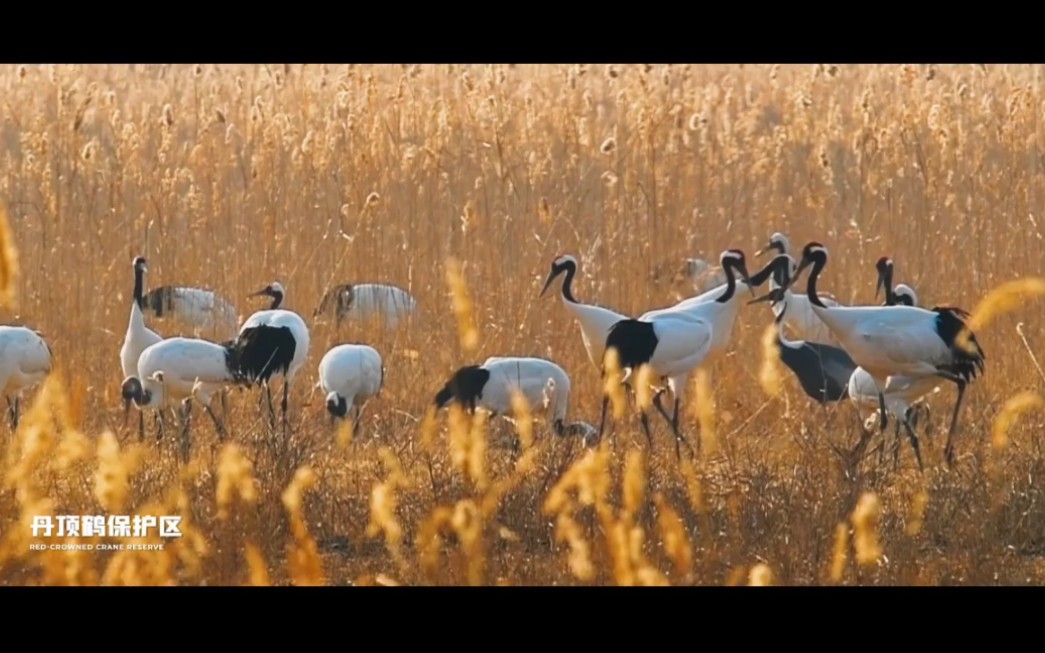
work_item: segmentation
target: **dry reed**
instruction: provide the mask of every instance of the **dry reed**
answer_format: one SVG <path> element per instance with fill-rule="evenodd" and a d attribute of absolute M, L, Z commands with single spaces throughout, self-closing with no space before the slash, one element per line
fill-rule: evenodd
<path fill-rule="evenodd" d="M 54 354 L 51 378 L 22 394 L 20 426 L 0 439 L 0 584 L 593 584 L 904 583 L 1041 584 L 1045 570 L 1034 558 L 1045 524 L 1039 420 L 1027 411 L 1041 378 L 1031 343 L 1043 342 L 1045 280 L 1041 281 L 1037 148 L 1044 95 L 1035 66 L 648 66 L 26 65 L 0 68 L 2 141 L 0 166 L 0 304 L 5 324 L 26 324 L 44 334 Z M 538 278 L 556 252 L 576 251 L 584 271 L 572 283 L 577 299 L 633 316 L 695 293 L 649 283 L 651 270 L 678 270 L 687 257 L 714 259 L 724 248 L 754 249 L 778 230 L 797 246 L 817 238 L 835 255 L 823 283 L 846 304 L 872 303 L 871 261 L 884 249 L 928 305 L 962 305 L 972 287 L 985 293 L 968 322 L 989 354 L 990 369 L 967 394 L 958 469 L 916 471 L 867 459 L 842 470 L 832 447 L 860 427 L 842 410 L 808 410 L 769 351 L 772 315 L 764 305 L 741 306 L 727 355 L 692 379 L 683 430 L 706 456 L 676 462 L 664 420 L 653 419 L 653 450 L 638 433 L 612 352 L 603 378 L 587 358 L 572 316 L 538 297 Z M 148 284 L 210 287 L 232 300 L 241 319 L 258 307 L 240 298 L 276 277 L 288 287 L 287 306 L 305 316 L 314 339 L 292 392 L 290 437 L 273 439 L 252 395 L 228 394 L 229 441 L 221 443 L 207 419 L 193 419 L 193 460 L 185 466 L 176 453 L 176 426 L 138 442 L 135 418 L 123 425 L 117 356 L 128 321 L 132 256 L 149 258 Z M 445 373 L 484 355 L 547 355 L 571 374 L 570 418 L 597 423 L 603 395 L 610 396 L 616 436 L 586 450 L 516 404 L 518 451 L 498 445 L 500 421 L 449 411 L 443 428 L 430 402 Z M 374 343 L 389 363 L 386 384 L 358 442 L 346 426 L 331 432 L 321 405 L 306 395 L 322 352 L 346 339 Z M 63 541 L 32 536 L 35 516 L 116 513 L 182 515 L 185 535 L 158 551 L 37 551 L 29 546 Z M 414 294 L 420 309 L 410 324 L 392 329 L 371 321 L 313 324 L 311 312 L 331 284 L 391 282 Z M 197 335 L 174 319 L 147 315 L 146 324 L 164 336 Z M 783 417 L 754 398 L 759 386 L 796 408 Z M 652 391 L 644 370 L 632 370 L 637 405 L 648 407 Z M 942 394 L 929 398 L 935 413 L 950 409 Z M 201 336 L 220 342 L 236 335 L 216 329 Z M 1031 358 L 1011 334 L 1016 322 Z"/>

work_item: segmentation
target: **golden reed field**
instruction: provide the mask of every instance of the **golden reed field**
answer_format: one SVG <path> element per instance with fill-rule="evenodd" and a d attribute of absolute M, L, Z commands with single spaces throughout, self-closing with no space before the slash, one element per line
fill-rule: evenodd
<path fill-rule="evenodd" d="M 302 66 L 8 66 L 0 70 L 0 161 L 2 322 L 37 328 L 52 347 L 55 368 L 46 382 L 25 393 L 19 429 L 0 426 L 0 583 L 7 585 L 420 585 L 733 585 L 1040 584 L 1045 581 L 1045 464 L 1042 271 L 1045 152 L 1045 92 L 1042 66 L 824 65 Z M 821 407 L 761 345 L 773 318 L 767 304 L 742 304 L 727 356 L 690 380 L 681 427 L 697 454 L 676 459 L 670 428 L 654 412 L 651 450 L 629 399 L 614 391 L 615 419 L 596 448 L 553 434 L 544 415 L 517 423 L 430 409 L 434 394 L 456 368 L 496 355 L 549 356 L 573 378 L 568 418 L 598 424 L 603 384 L 557 291 L 538 296 L 553 259 L 568 252 L 582 263 L 573 289 L 579 299 L 635 316 L 698 292 L 680 273 L 687 256 L 716 261 L 725 248 L 741 248 L 753 273 L 769 258 L 754 255 L 776 230 L 789 235 L 796 258 L 811 239 L 831 250 L 821 285 L 844 304 L 876 304 L 874 263 L 883 254 L 895 259 L 896 281 L 916 288 L 922 306 L 955 305 L 967 309 L 987 357 L 985 373 L 969 385 L 951 467 L 942 448 L 957 391 L 946 381 L 931 399 L 930 437 L 922 436 L 923 473 L 905 440 L 893 464 L 893 428 L 861 440 L 864 419 L 849 401 Z M 202 411 L 194 412 L 190 463 L 183 464 L 173 428 L 157 441 L 151 417 L 139 442 L 136 408 L 124 421 L 119 355 L 132 302 L 132 259 L 148 258 L 147 287 L 172 284 L 214 288 L 235 302 L 241 321 L 268 302 L 247 295 L 278 279 L 312 332 L 308 363 L 291 387 L 289 438 L 271 430 L 255 389 L 230 389 L 225 443 Z M 96 550 L 33 550 L 30 526 L 37 515 L 180 515 L 183 535 L 160 550 L 101 550 L 108 539 L 68 538 Z M 322 392 L 313 392 L 322 353 L 340 342 L 368 342 L 380 351 L 387 369 L 383 391 L 366 408 L 358 436 L 330 422 Z M 398 328 L 311 318 L 323 292 L 337 283 L 388 282 L 410 290 L 420 305 L 414 320 Z M 190 334 L 177 321 L 146 319 L 163 336 Z"/>

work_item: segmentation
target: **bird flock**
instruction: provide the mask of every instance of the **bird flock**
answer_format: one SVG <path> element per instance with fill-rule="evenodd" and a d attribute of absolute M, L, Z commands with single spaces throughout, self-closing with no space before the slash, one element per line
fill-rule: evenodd
<path fill-rule="evenodd" d="M 958 388 L 945 453 L 947 464 L 953 463 L 953 441 L 967 385 L 984 369 L 985 354 L 967 325 L 968 312 L 953 306 L 920 307 L 914 288 L 893 284 L 894 262 L 886 256 L 878 260 L 876 296 L 884 290 L 883 304 L 847 307 L 817 286 L 828 262 L 828 249 L 818 241 L 806 244 L 796 262 L 786 236 L 776 232 L 755 256 L 774 255 L 760 270 L 750 275 L 743 250 L 733 248 L 721 252 L 715 286 L 698 295 L 632 317 L 599 305 L 581 303 L 572 292 L 579 269 L 577 258 L 568 254 L 554 258 L 540 296 L 561 276 L 561 304 L 578 325 L 587 356 L 603 377 L 620 370 L 619 382 L 634 395 L 637 378 L 649 384 L 651 403 L 671 427 L 677 457 L 687 442 L 680 429 L 679 413 L 689 378 L 697 369 L 713 365 L 727 351 L 741 303 L 769 303 L 774 317 L 777 353 L 807 396 L 821 404 L 850 400 L 860 407 L 875 407 L 881 432 L 893 416 L 898 443 L 902 426 L 922 470 L 919 441 L 915 432 L 918 416 L 925 412 L 924 396 L 938 391 L 943 380 Z M 287 290 L 276 281 L 249 296 L 268 298 L 272 303 L 240 323 L 233 303 L 211 290 L 167 285 L 145 292 L 146 259 L 133 259 L 134 288 L 128 326 L 120 353 L 125 418 L 133 404 L 139 411 L 139 437 L 145 437 L 145 412 L 153 412 L 159 437 L 163 433 L 166 412 L 173 411 L 182 428 L 182 454 L 187 460 L 192 403 L 199 403 L 213 422 L 220 440 L 227 437 L 227 427 L 211 405 L 231 387 L 259 387 L 271 429 L 277 430 L 271 383 L 282 378 L 280 413 L 283 436 L 287 435 L 290 386 L 302 371 L 311 346 L 309 329 L 301 315 L 283 307 Z M 563 367 L 548 359 L 523 356 L 499 356 L 457 369 L 435 395 L 431 405 L 438 411 L 455 402 L 471 414 L 478 409 L 512 420 L 517 393 L 537 412 L 548 412 L 554 435 L 580 438 L 587 446 L 598 442 L 604 433 L 611 386 L 604 386 L 599 426 L 567 420 L 571 381 Z M 367 344 L 336 344 L 321 357 L 315 388 L 322 390 L 330 420 L 352 418 L 353 433 L 358 431 L 364 407 L 386 384 L 382 354 Z M 13 428 L 17 427 L 20 392 L 42 381 L 52 370 L 52 352 L 41 334 L 25 327 L 0 326 L 0 377 Z M 337 285 L 324 295 L 312 318 L 331 313 L 337 321 L 381 315 L 390 327 L 417 313 L 417 302 L 406 290 L 385 284 Z M 197 337 L 163 337 L 145 324 L 146 314 L 158 320 L 175 315 L 191 323 Z M 217 329 L 233 336 L 220 342 L 198 337 L 202 331 Z M 640 424 L 652 448 L 649 417 L 639 405 Z M 805 293 L 792 288 L 807 268 L 809 273 Z M 670 412 L 660 400 L 668 392 L 673 402 Z M 769 292 L 758 297 L 755 290 L 769 281 Z"/>
<path fill-rule="evenodd" d="M 955 306 L 919 307 L 916 291 L 904 284 L 893 287 L 894 262 L 886 256 L 877 261 L 877 294 L 886 291 L 883 305 L 845 306 L 816 287 L 828 261 L 828 249 L 818 241 L 804 246 L 799 262 L 792 255 L 787 237 L 777 232 L 755 256 L 775 252 L 773 259 L 752 276 L 748 273 L 742 249 L 728 249 L 719 256 L 724 282 L 704 293 L 633 318 L 604 307 L 578 302 L 571 287 L 578 271 L 577 258 L 567 254 L 554 259 L 541 295 L 562 274 L 561 301 L 578 324 L 589 359 L 607 375 L 606 353 L 616 352 L 615 365 L 625 373 L 620 381 L 629 387 L 633 372 L 644 366 L 665 386 L 655 387 L 652 403 L 670 425 L 676 438 L 676 454 L 680 456 L 679 406 L 686 381 L 697 368 L 712 365 L 727 349 L 739 307 L 738 277 L 752 292 L 769 280 L 770 292 L 747 303 L 770 302 L 777 331 L 776 343 L 780 361 L 791 370 L 808 397 L 821 404 L 849 399 L 860 406 L 876 406 L 881 431 L 885 431 L 890 415 L 905 429 L 919 466 L 923 470 L 918 437 L 914 431 L 918 416 L 927 410 L 920 400 L 938 390 L 941 380 L 955 383 L 957 395 L 945 450 L 947 464 L 954 464 L 954 436 L 967 385 L 984 371 L 985 353 L 966 323 L 969 313 Z M 791 289 L 804 270 L 811 269 L 805 294 Z M 674 409 L 670 416 L 659 401 L 664 390 L 673 393 Z M 603 398 L 598 438 L 603 433 L 609 396 Z M 647 414 L 640 409 L 640 419 L 647 438 L 652 442 Z"/>

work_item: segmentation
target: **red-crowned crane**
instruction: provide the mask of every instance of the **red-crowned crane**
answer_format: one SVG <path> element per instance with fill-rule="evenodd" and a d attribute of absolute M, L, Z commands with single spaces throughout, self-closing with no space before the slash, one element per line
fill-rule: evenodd
<path fill-rule="evenodd" d="M 842 346 L 853 359 L 871 375 L 879 392 L 880 425 L 883 432 L 888 422 L 884 393 L 889 377 L 899 375 L 915 378 L 940 377 L 956 384 L 958 392 L 945 451 L 947 463 L 953 463 L 953 440 L 966 387 L 984 368 L 985 354 L 966 324 L 967 312 L 959 308 L 946 306 L 929 309 L 907 306 L 826 307 L 816 293 L 817 279 L 827 263 L 828 255 L 826 247 L 816 241 L 806 244 L 797 273 L 812 265 L 806 292 L 814 310 L 838 338 Z M 966 342 L 959 341 L 959 335 L 968 330 Z"/>
<path fill-rule="evenodd" d="M 794 293 L 789 288 L 784 291 L 787 309 L 782 324 L 796 339 L 811 343 L 822 343 L 837 346 L 838 342 L 829 329 L 819 318 L 813 310 L 807 297 L 801 293 Z M 757 257 L 774 250 L 780 255 L 791 255 L 789 240 L 784 234 L 777 232 L 771 236 L 767 245 L 755 253 Z M 833 296 L 822 292 L 819 295 L 824 305 L 829 307 L 840 305 Z M 784 304 L 775 301 L 772 305 L 773 314 L 778 318 L 782 312 Z M 787 272 L 790 278 L 796 277 L 797 264 L 791 259 L 795 267 Z M 773 277 L 770 281 L 770 289 L 774 290 L 781 286 Z"/>
<path fill-rule="evenodd" d="M 220 439 L 224 439 L 227 430 L 211 409 L 211 398 L 226 386 L 241 382 L 236 352 L 230 344 L 218 344 L 197 338 L 173 337 L 147 347 L 140 356 L 135 374 L 127 377 L 123 383 L 123 395 L 130 398 L 139 409 L 160 411 L 180 407 L 182 426 L 182 452 L 184 460 L 188 460 L 191 405 L 193 399 L 200 402 L 213 421 Z"/>
<path fill-rule="evenodd" d="M 533 413 L 548 411 L 552 416 L 552 427 L 555 433 L 562 436 L 578 433 L 584 434 L 587 429 L 566 423 L 571 385 L 568 375 L 558 364 L 542 357 L 490 357 L 480 365 L 470 365 L 459 368 L 436 394 L 433 401 L 437 409 L 444 408 L 454 401 L 471 414 L 479 407 L 496 416 L 513 416 L 512 400 L 513 389 L 522 393 Z M 549 387 L 548 380 L 553 380 L 553 384 Z"/>
<path fill-rule="evenodd" d="M 22 326 L 0 326 L 0 390 L 7 400 L 12 430 L 17 428 L 19 421 L 19 408 L 20 398 L 23 391 L 36 385 L 45 379 L 52 370 L 52 351 L 42 335 L 32 329 Z"/>
<path fill-rule="evenodd" d="M 339 284 L 325 293 L 313 314 L 313 319 L 332 313 L 337 324 L 344 320 L 364 320 L 378 315 L 387 327 L 394 328 L 414 314 L 417 309 L 417 301 L 408 291 L 397 286 L 380 283 L 364 283 L 362 284 Z"/>
<path fill-rule="evenodd" d="M 269 407 L 270 423 L 274 429 L 275 413 L 272 403 L 270 382 L 273 376 L 283 376 L 282 423 L 285 437 L 289 425 L 287 416 L 289 387 L 307 359 L 310 341 L 309 331 L 303 319 L 295 312 L 280 308 L 285 298 L 285 288 L 278 282 L 274 282 L 250 296 L 267 296 L 273 298 L 269 309 L 255 312 L 243 324 L 233 344 L 239 373 L 247 382 L 264 386 Z"/>
<path fill-rule="evenodd" d="M 202 336 L 224 338 L 230 337 L 236 333 L 239 319 L 237 309 L 228 299 L 209 289 L 185 286 L 164 285 L 152 289 L 137 301 L 143 312 L 160 320 L 172 320 L 189 326 L 197 337 Z"/>
<path fill-rule="evenodd" d="M 146 327 L 141 307 L 143 303 L 144 278 L 148 271 L 147 263 L 144 257 L 138 256 L 133 259 L 132 266 L 134 278 L 133 295 L 128 326 L 120 353 L 121 364 L 124 378 L 136 377 L 138 373 L 138 361 L 143 351 L 149 346 L 159 342 L 163 339 L 158 333 Z M 133 398 L 123 393 L 125 421 Z M 139 438 L 144 439 L 144 414 L 139 413 Z M 157 426 L 159 427 L 159 413 L 157 413 Z"/>
<path fill-rule="evenodd" d="M 707 353 L 701 357 L 700 366 L 710 366 L 724 354 L 728 346 L 737 314 L 741 303 L 736 291 L 738 274 L 754 295 L 753 288 L 762 285 L 773 272 L 772 262 L 753 276 L 748 276 L 744 253 L 738 249 L 727 249 L 720 256 L 720 264 L 726 276 L 726 284 L 694 297 L 689 298 L 669 307 L 649 311 L 638 317 L 638 321 L 647 322 L 666 316 L 682 316 L 706 321 L 711 328 L 711 339 Z M 653 400 L 656 408 L 666 417 L 659 399 L 662 390 L 658 390 Z M 674 391 L 676 409 L 680 401 L 676 391 L 681 392 L 685 387 L 677 385 Z M 670 419 L 677 434 L 678 414 Z M 621 362 L 621 368 L 627 367 Z"/>
<path fill-rule="evenodd" d="M 674 399 L 674 414 L 670 419 L 659 403 L 659 396 L 653 404 L 672 427 L 676 440 L 676 455 L 680 458 L 680 445 L 682 438 L 678 426 L 680 394 L 693 370 L 705 363 L 710 353 L 714 335 L 714 328 L 710 320 L 683 312 L 667 312 L 647 319 L 624 319 L 613 325 L 606 340 L 605 350 L 616 350 L 620 369 L 626 370 L 626 378 L 643 365 L 648 365 L 655 378 L 666 378 Z M 652 442 L 646 411 L 640 407 L 641 424 L 651 447 Z M 602 405 L 599 435 L 603 434 L 609 395 L 604 393 Z"/>
<path fill-rule="evenodd" d="M 325 393 L 327 409 L 331 416 L 331 421 L 337 418 L 345 418 L 351 408 L 354 412 L 353 429 L 353 438 L 358 431 L 362 410 L 370 399 L 377 396 L 384 384 L 384 369 L 381 354 L 371 346 L 360 344 L 342 344 L 333 347 L 326 352 L 320 362 L 318 370 L 319 376 L 318 386 Z"/>

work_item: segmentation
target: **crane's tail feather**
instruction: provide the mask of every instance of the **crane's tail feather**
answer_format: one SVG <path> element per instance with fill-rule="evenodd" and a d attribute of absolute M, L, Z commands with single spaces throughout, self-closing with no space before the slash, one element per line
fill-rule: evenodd
<path fill-rule="evenodd" d="M 985 371 L 984 363 L 986 356 L 975 335 L 968 327 L 966 321 L 969 316 L 969 312 L 957 307 L 939 306 L 932 309 L 937 315 L 937 330 L 943 340 L 951 349 L 954 359 L 952 363 L 941 367 L 969 382 Z"/>
<path fill-rule="evenodd" d="M 245 329 L 227 350 L 229 366 L 234 372 L 237 381 L 249 384 L 261 384 L 267 382 L 275 374 L 286 375 L 294 358 L 297 344 L 289 328 L 264 325 Z"/>

